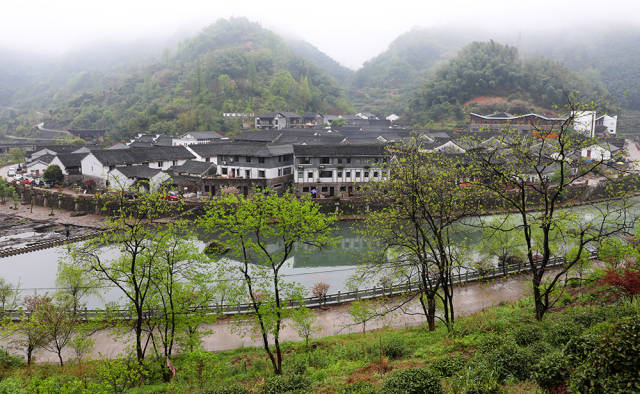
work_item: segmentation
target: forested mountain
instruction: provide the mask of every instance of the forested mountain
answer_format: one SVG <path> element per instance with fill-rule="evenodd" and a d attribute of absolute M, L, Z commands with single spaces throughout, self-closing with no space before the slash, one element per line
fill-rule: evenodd
<path fill-rule="evenodd" d="M 580 99 L 600 99 L 608 94 L 605 90 L 568 69 L 558 62 L 540 57 L 524 60 L 519 57 L 517 48 L 490 41 L 488 42 L 474 42 L 466 46 L 454 57 L 438 68 L 435 73 L 412 95 L 408 117 L 413 123 L 424 124 L 430 121 L 440 121 L 453 118 L 464 119 L 463 105 L 480 97 L 497 97 L 503 100 L 499 104 L 507 107 L 502 109 L 517 113 L 528 112 L 535 106 L 549 109 L 566 102 L 568 92 L 577 92 Z"/>
<path fill-rule="evenodd" d="M 408 95 L 418 87 L 432 73 L 435 66 L 446 59 L 454 55 L 461 46 L 466 42 L 463 34 L 459 32 L 445 31 L 437 29 L 414 29 L 400 36 L 392 42 L 387 50 L 365 63 L 354 75 L 350 85 L 349 94 L 356 108 L 371 111 L 388 113 L 392 112 L 401 113 L 406 109 Z"/>
<path fill-rule="evenodd" d="M 636 28 L 616 31 L 552 31 L 537 33 L 514 31 L 498 33 L 457 29 L 415 29 L 398 37 L 386 51 L 366 62 L 361 69 L 354 72 L 344 67 L 312 45 L 303 41 L 283 38 L 245 19 L 219 20 L 192 38 L 159 42 L 134 42 L 126 45 L 96 46 L 59 59 L 0 50 L 0 133 L 28 134 L 34 121 L 44 120 L 49 126 L 71 128 L 108 128 L 118 139 L 139 132 L 180 133 L 187 130 L 212 129 L 223 131 L 238 129 L 240 124 L 223 120 L 222 112 L 303 111 L 333 112 L 366 110 L 383 116 L 395 111 L 405 122 L 423 124 L 430 120 L 462 119 L 469 110 L 488 111 L 492 108 L 520 113 L 529 110 L 543 111 L 563 102 L 564 91 L 578 90 L 588 97 L 611 100 L 612 104 L 627 110 L 640 110 L 640 33 Z M 497 40 L 464 46 L 476 39 L 488 41 L 491 36 Z"/>
<path fill-rule="evenodd" d="M 342 65 L 326 54 L 308 42 L 301 40 L 289 39 L 286 44 L 299 56 L 311 62 L 318 67 L 341 83 L 345 83 L 351 78 L 354 73 L 352 70 Z"/>
<path fill-rule="evenodd" d="M 613 97 L 623 108 L 640 110 L 640 30 L 636 27 L 627 26 L 626 28 L 604 30 L 598 27 L 586 30 L 563 31 L 552 35 L 548 34 L 535 34 L 525 35 L 521 40 L 520 46 L 525 56 L 535 56 L 539 54 L 558 60 L 569 68 L 594 81 L 599 81 L 606 87 Z"/>
<path fill-rule="evenodd" d="M 455 28 L 431 29 L 415 29 L 398 37 L 387 50 L 364 64 L 354 75 L 349 91 L 350 98 L 357 109 L 366 109 L 385 113 L 405 111 L 412 93 L 426 81 L 442 63 L 451 58 L 464 46 L 473 41 L 489 41 L 492 37 L 495 41 L 515 46 L 523 58 L 528 59 L 529 69 L 536 68 L 540 73 L 544 70 L 554 73 L 557 82 L 558 73 L 565 73 L 567 69 L 576 72 L 584 79 L 594 84 L 603 86 L 610 94 L 611 105 L 640 111 L 640 31 L 637 27 L 614 29 L 607 27 L 593 27 L 588 29 L 577 28 L 534 33 L 526 30 L 513 30 L 498 32 L 479 30 L 473 31 Z M 561 64 L 550 65 L 549 58 Z M 570 80 L 576 79 L 574 75 L 566 77 Z M 538 102 L 548 101 L 544 98 Z"/>
<path fill-rule="evenodd" d="M 222 131 L 238 128 L 239 124 L 223 121 L 222 112 L 301 111 L 337 112 L 351 109 L 334 80 L 308 61 L 295 54 L 279 36 L 245 19 L 219 20 L 196 36 L 182 41 L 172 52 L 166 51 L 153 63 L 135 68 L 120 68 L 114 78 L 114 73 L 79 74 L 74 80 L 84 85 L 73 98 L 66 100 L 52 97 L 47 106 L 49 111 L 44 119 L 49 126 L 71 128 L 108 128 L 117 139 L 141 132 L 181 133 L 187 131 L 210 129 Z"/>

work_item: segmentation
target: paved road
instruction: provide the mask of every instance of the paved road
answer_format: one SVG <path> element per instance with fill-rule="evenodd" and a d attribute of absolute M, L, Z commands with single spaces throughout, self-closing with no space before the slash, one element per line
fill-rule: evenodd
<path fill-rule="evenodd" d="M 17 164 L 11 164 L 1 167 L 0 168 L 0 178 L 11 180 L 13 178 L 8 177 L 7 174 L 8 171 L 10 167 L 17 167 Z"/>
<path fill-rule="evenodd" d="M 638 150 L 638 146 L 635 142 L 631 141 L 628 144 L 628 148 L 626 151 L 626 157 L 629 161 L 633 161 L 634 162 L 633 167 L 636 171 L 640 171 L 640 151 Z"/>
<path fill-rule="evenodd" d="M 521 299 L 531 294 L 530 283 L 527 276 L 521 275 L 501 280 L 481 283 L 472 283 L 455 289 L 454 303 L 457 316 L 471 314 L 479 312 L 488 307 Z M 250 346 L 260 346 L 260 338 L 244 329 L 245 336 L 238 335 L 238 326 L 228 318 L 202 328 L 212 330 L 212 334 L 203 338 L 203 346 L 206 351 L 218 351 Z M 315 325 L 319 327 L 319 331 L 312 337 L 322 337 L 362 331 L 362 326 L 354 325 L 350 316 L 347 304 L 324 309 L 314 309 L 316 317 Z M 114 358 L 122 355 L 131 348 L 133 335 L 121 340 L 115 339 L 113 330 L 103 330 L 92 335 L 95 345 L 93 352 L 88 356 L 94 359 L 103 358 Z M 367 323 L 367 331 L 383 327 L 402 328 L 423 324 L 426 320 L 420 315 L 409 315 L 401 312 L 397 312 Z M 38 349 L 35 353 L 37 362 L 57 362 L 57 354 Z M 292 324 L 286 324 L 282 334 L 282 340 L 301 340 Z M 418 311 L 420 302 L 416 301 L 408 306 L 409 311 Z M 10 338 L 6 338 L 0 341 L 1 346 L 10 347 Z M 72 357 L 70 350 L 65 350 L 63 356 L 66 360 Z M 10 349 L 12 353 L 24 355 L 23 349 Z"/>

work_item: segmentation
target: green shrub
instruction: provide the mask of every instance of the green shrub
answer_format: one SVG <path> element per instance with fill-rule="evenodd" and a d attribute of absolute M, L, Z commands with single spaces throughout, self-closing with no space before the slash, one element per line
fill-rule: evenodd
<path fill-rule="evenodd" d="M 215 388 L 214 390 L 210 391 L 210 394 L 249 394 L 250 392 L 247 388 L 243 386 L 238 384 L 233 384 L 235 385 L 230 385 L 228 386 Z"/>
<path fill-rule="evenodd" d="M 564 348 L 564 354 L 570 364 L 576 365 L 584 361 L 598 344 L 603 336 L 613 327 L 613 324 L 608 322 L 603 322 L 595 325 L 590 328 L 577 337 L 571 339 Z"/>
<path fill-rule="evenodd" d="M 529 378 L 531 367 L 535 357 L 528 349 L 519 347 L 512 343 L 507 342 L 493 349 L 480 354 L 477 361 L 484 362 L 491 370 L 495 371 L 497 379 L 502 382 L 510 377 L 520 380 L 525 380 Z"/>
<path fill-rule="evenodd" d="M 556 322 L 550 327 L 546 330 L 545 335 L 545 340 L 551 344 L 555 346 L 562 346 L 568 343 L 571 339 L 575 338 L 580 335 L 583 330 L 579 325 L 574 322 L 570 320 L 563 320 Z"/>
<path fill-rule="evenodd" d="M 5 369 L 3 370 L 17 368 L 25 365 L 26 364 L 22 357 L 8 353 L 5 349 L 0 349 L 0 369 Z"/>
<path fill-rule="evenodd" d="M 533 355 L 538 355 L 538 356 L 546 354 L 551 353 L 557 350 L 559 348 L 554 347 L 548 343 L 543 341 L 539 341 L 530 345 L 526 348 L 529 353 Z"/>
<path fill-rule="evenodd" d="M 303 390 L 309 388 L 311 385 L 311 381 L 306 377 L 298 375 L 290 375 L 286 376 L 275 376 L 266 380 L 262 388 L 262 392 L 265 394 L 278 394 L 298 390 Z"/>
<path fill-rule="evenodd" d="M 467 363 L 467 359 L 464 355 L 460 354 L 453 354 L 449 355 L 446 355 L 433 360 L 429 367 L 433 370 L 437 372 L 444 377 L 450 377 L 457 373 L 465 367 Z"/>
<path fill-rule="evenodd" d="M 435 372 L 429 369 L 423 368 L 410 368 L 412 369 L 397 370 L 393 371 L 384 381 L 381 391 L 386 394 L 438 394 L 442 393 L 442 389 L 440 381 L 440 376 Z"/>
<path fill-rule="evenodd" d="M 604 335 L 600 339 L 592 350 L 571 375 L 571 382 L 570 387 L 572 392 L 591 393 L 619 393 L 640 392 L 640 338 L 640 315 L 622 319 Z"/>
<path fill-rule="evenodd" d="M 321 369 L 325 368 L 331 364 L 333 358 L 330 355 L 327 350 L 319 348 L 307 354 L 307 359 L 308 363 L 307 365 L 314 368 Z"/>
<path fill-rule="evenodd" d="M 532 373 L 532 377 L 541 388 L 548 390 L 564 385 L 568 378 L 569 374 L 567 362 L 566 358 L 562 352 L 556 352 L 548 354 L 544 354 L 537 363 L 533 366 Z"/>
<path fill-rule="evenodd" d="M 19 379 L 11 377 L 7 377 L 0 381 L 0 394 L 26 394 L 27 390 L 23 388 L 23 387 Z"/>
<path fill-rule="evenodd" d="M 477 346 L 477 351 L 480 353 L 486 353 L 491 351 L 498 347 L 507 343 L 510 341 L 515 345 L 515 343 L 512 338 L 506 338 L 503 336 L 492 333 L 483 336 L 479 339 L 479 343 Z"/>
<path fill-rule="evenodd" d="M 214 387 L 216 379 L 221 373 L 222 365 L 218 362 L 218 356 L 214 353 L 208 352 L 198 349 L 193 351 L 182 354 L 175 362 L 176 370 L 180 371 L 176 377 L 178 381 L 193 385 L 201 390 L 208 388 Z M 228 365 L 227 376 L 233 376 L 233 366 Z M 238 366 L 238 373 L 245 373 L 244 367 Z"/>
<path fill-rule="evenodd" d="M 377 387 L 370 382 L 357 382 L 352 384 L 345 387 L 341 390 L 341 394 L 375 394 L 379 393 Z"/>
<path fill-rule="evenodd" d="M 298 375 L 302 375 L 306 372 L 307 368 L 307 357 L 308 357 L 306 353 L 300 353 L 295 355 L 285 360 L 285 371 L 291 374 Z"/>
<path fill-rule="evenodd" d="M 466 368 L 460 371 L 457 376 L 450 380 L 450 386 L 449 388 L 451 392 L 467 394 L 492 394 L 501 392 L 502 388 L 499 381 L 496 373 L 485 364 L 481 362 L 473 362 Z"/>
<path fill-rule="evenodd" d="M 118 393 L 123 392 L 139 383 L 145 377 L 146 372 L 133 357 L 109 360 L 105 359 L 100 362 L 96 369 L 96 376 L 100 382 L 111 387 L 111 392 Z"/>
<path fill-rule="evenodd" d="M 589 328 L 595 324 L 602 322 L 605 318 L 602 313 L 590 310 L 581 310 L 575 312 L 571 314 L 572 321 L 581 326 L 585 328 Z"/>
<path fill-rule="evenodd" d="M 406 353 L 406 347 L 404 341 L 397 337 L 394 336 L 382 341 L 382 354 L 390 359 L 397 359 L 403 357 Z"/>
<path fill-rule="evenodd" d="M 525 325 L 514 328 L 511 333 L 517 345 L 522 346 L 527 346 L 533 344 L 541 339 L 541 335 L 540 331 L 538 327 L 534 325 Z"/>

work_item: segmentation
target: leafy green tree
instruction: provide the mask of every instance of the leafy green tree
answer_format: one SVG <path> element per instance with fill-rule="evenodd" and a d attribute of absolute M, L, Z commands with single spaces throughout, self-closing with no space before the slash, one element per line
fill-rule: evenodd
<path fill-rule="evenodd" d="M 291 315 L 291 319 L 296 329 L 298 336 L 304 339 L 305 343 L 305 348 L 309 350 L 309 340 L 312 334 L 320 328 L 314 325 L 316 316 L 309 308 L 301 307 L 294 310 L 294 311 Z"/>
<path fill-rule="evenodd" d="M 230 246 L 229 257 L 238 261 L 237 269 L 240 274 L 244 290 L 239 300 L 248 300 L 253 313 L 252 319 L 257 330 L 261 336 L 264 349 L 270 359 L 275 374 L 280 375 L 282 371 L 282 354 L 280 340 L 280 336 L 284 321 L 293 311 L 289 306 L 300 302 L 305 290 L 283 277 L 282 270 L 292 256 L 297 246 L 302 244 L 319 247 L 330 245 L 333 241 L 330 233 L 331 227 L 336 219 L 336 214 L 322 214 L 317 204 L 307 198 L 300 199 L 288 192 L 281 196 L 268 189 L 256 191 L 250 198 L 229 194 L 209 203 L 202 221 L 203 226 L 211 232 L 217 234 L 218 239 Z M 227 260 L 221 259 L 218 264 L 229 264 Z"/>
<path fill-rule="evenodd" d="M 3 204 L 6 202 L 7 198 L 9 198 L 13 200 L 14 198 L 17 194 L 14 187 L 8 183 L 9 182 L 3 179 L 0 179 L 0 200 Z"/>
<path fill-rule="evenodd" d="M 166 251 L 164 247 L 168 233 L 158 230 L 154 224 L 157 220 L 173 211 L 173 207 L 158 193 L 141 195 L 133 205 L 122 204 L 118 206 L 115 214 L 107 219 L 103 231 L 99 237 L 93 238 L 82 244 L 74 245 L 69 251 L 69 256 L 73 264 L 94 275 L 95 279 L 103 283 L 112 285 L 119 289 L 125 298 L 127 307 L 131 314 L 130 324 L 134 330 L 136 355 L 138 362 L 142 364 L 148 345 L 144 335 L 145 321 L 149 319 L 147 305 L 153 289 L 154 268 Z M 107 253 L 102 245 L 110 245 L 120 252 L 115 257 Z"/>
<path fill-rule="evenodd" d="M 571 101 L 565 110 L 569 115 L 563 123 L 556 127 L 539 129 L 530 134 L 522 134 L 514 130 L 506 130 L 498 138 L 501 143 L 493 147 L 477 146 L 468 152 L 469 159 L 474 163 L 476 183 L 504 207 L 515 211 L 519 222 L 515 228 L 520 231 L 524 240 L 526 261 L 531 273 L 536 319 L 540 321 L 559 298 L 557 290 L 566 274 L 583 259 L 584 253 L 590 245 L 596 245 L 602 240 L 627 230 L 627 211 L 630 203 L 625 197 L 626 192 L 610 182 L 604 191 L 603 197 L 622 198 L 619 202 L 588 205 L 585 209 L 589 211 L 588 219 L 560 209 L 577 183 L 606 166 L 605 160 L 595 160 L 586 164 L 573 158 L 580 157 L 581 149 L 595 142 L 577 135 L 572 129 L 576 113 L 590 108 L 584 105 Z M 550 271 L 550 264 L 557 258 L 566 258 L 565 263 L 556 271 Z M 557 169 L 561 171 L 552 179 L 549 175 Z"/>
<path fill-rule="evenodd" d="M 356 300 L 351 303 L 349 307 L 349 313 L 352 319 L 355 324 L 362 324 L 362 334 L 366 333 L 366 323 L 373 318 L 376 314 L 375 307 L 374 309 L 371 301 L 365 300 Z"/>
<path fill-rule="evenodd" d="M 80 309 L 85 306 L 83 299 L 89 296 L 99 296 L 100 292 L 99 285 L 101 284 L 82 267 L 68 263 L 63 260 L 58 262 L 58 272 L 56 278 L 56 285 L 58 289 L 55 295 L 56 298 L 69 305 L 74 315 L 78 313 Z"/>
<path fill-rule="evenodd" d="M 394 157 L 383 168 L 384 180 L 370 183 L 363 191 L 368 203 L 383 208 L 369 213 L 365 220 L 364 236 L 371 238 L 378 246 L 378 250 L 366 259 L 372 262 L 363 267 L 359 275 L 362 281 L 373 280 L 378 277 L 387 277 L 396 282 L 410 282 L 418 284 L 419 292 L 408 294 L 408 298 L 396 307 L 401 307 L 412 299 L 418 298 L 430 330 L 435 330 L 437 300 L 441 301 L 444 309 L 442 319 L 451 330 L 455 319 L 453 304 L 453 273 L 461 264 L 462 243 L 454 240 L 455 229 L 463 219 L 477 213 L 480 199 L 477 188 L 465 184 L 472 169 L 460 156 L 426 152 L 414 138 L 411 142 L 393 149 Z"/>
<path fill-rule="evenodd" d="M 21 163 L 25 161 L 25 153 L 23 149 L 21 148 L 10 148 L 8 154 L 9 154 L 9 158 L 12 162 Z"/>
<path fill-rule="evenodd" d="M 145 330 L 152 343 L 154 352 L 161 365 L 165 380 L 171 379 L 171 371 L 167 368 L 165 360 L 172 357 L 176 345 L 182 338 L 186 347 L 191 350 L 199 345 L 199 326 L 206 322 L 212 322 L 217 316 L 208 309 L 219 297 L 227 282 L 224 275 L 216 276 L 210 267 L 211 261 L 199 249 L 195 242 L 195 235 L 191 229 L 191 222 L 179 220 L 166 226 L 158 232 L 164 233 L 154 239 L 161 251 L 155 261 L 151 271 L 151 286 L 145 307 L 148 311 L 150 317 L 145 320 Z"/>
<path fill-rule="evenodd" d="M 77 323 L 76 316 L 69 303 L 56 303 L 52 302 L 45 307 L 41 307 L 37 309 L 32 317 L 41 324 L 47 336 L 47 340 L 41 345 L 45 349 L 51 351 L 57 354 L 61 368 L 64 365 L 62 354 L 63 349 L 67 347 L 73 336 L 76 329 Z"/>
<path fill-rule="evenodd" d="M 61 169 L 58 165 L 53 164 L 48 166 L 45 170 L 43 174 L 43 179 L 48 182 L 55 184 L 61 184 L 64 180 L 64 176 Z"/>
<path fill-rule="evenodd" d="M 511 263 L 522 261 L 524 254 L 525 243 L 521 233 L 517 229 L 518 225 L 513 217 L 508 215 L 502 218 L 496 218 L 487 226 L 483 227 L 480 247 L 480 251 L 487 256 L 497 258 L 498 266 L 502 268 L 504 274 L 506 275 L 507 266 Z"/>
<path fill-rule="evenodd" d="M 37 349 L 42 347 L 48 344 L 50 340 L 48 331 L 44 321 L 41 319 L 42 315 L 42 311 L 49 309 L 52 305 L 51 300 L 48 296 L 29 296 L 24 298 L 22 314 L 21 320 L 10 327 L 12 332 L 16 334 L 12 342 L 16 345 L 24 349 L 27 357 L 27 365 L 31 366 L 33 352 Z"/>

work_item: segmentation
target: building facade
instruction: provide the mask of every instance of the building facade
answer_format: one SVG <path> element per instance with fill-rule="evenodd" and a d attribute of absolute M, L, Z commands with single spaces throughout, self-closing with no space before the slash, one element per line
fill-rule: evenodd
<path fill-rule="evenodd" d="M 297 145 L 293 147 L 295 159 L 295 171 L 294 182 L 296 193 L 300 195 L 310 194 L 314 197 L 327 198 L 336 196 L 343 197 L 351 197 L 357 195 L 360 186 L 369 182 L 384 179 L 383 168 L 389 157 L 388 152 L 383 144 L 370 145 Z"/>
<path fill-rule="evenodd" d="M 538 130 L 545 131 L 557 130 L 562 125 L 565 120 L 564 118 L 558 118 L 548 117 L 533 113 L 519 116 L 515 116 L 505 112 L 488 115 L 482 115 L 470 113 L 470 132 L 493 131 L 498 131 L 506 129 L 514 129 L 520 132 L 530 132 Z"/>

